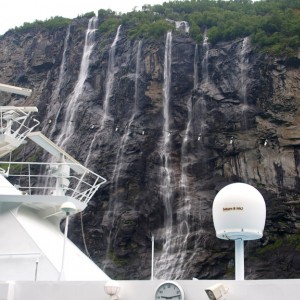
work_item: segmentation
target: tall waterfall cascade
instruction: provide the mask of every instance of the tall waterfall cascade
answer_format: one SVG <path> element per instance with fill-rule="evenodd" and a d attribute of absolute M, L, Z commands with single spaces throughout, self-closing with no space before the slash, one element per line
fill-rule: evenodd
<path fill-rule="evenodd" d="M 165 237 L 161 256 L 156 263 L 156 269 L 155 276 L 159 278 L 161 276 L 167 279 L 171 278 L 176 279 L 182 277 L 182 268 L 188 270 L 191 262 L 194 258 L 197 248 L 201 243 L 201 228 L 196 229 L 196 224 L 201 224 L 201 216 L 197 216 L 193 211 L 198 205 L 198 210 L 201 211 L 201 204 L 198 199 L 194 199 L 189 192 L 196 189 L 196 183 L 189 178 L 188 171 L 191 165 L 197 161 L 197 154 L 191 154 L 189 150 L 191 143 L 197 143 L 201 145 L 206 126 L 204 118 L 206 111 L 206 106 L 203 94 L 198 103 L 193 103 L 191 96 L 187 101 L 187 116 L 186 127 L 183 133 L 181 148 L 180 173 L 179 183 L 173 183 L 173 174 L 170 153 L 170 149 L 172 133 L 169 127 L 170 121 L 170 68 L 172 61 L 171 51 L 168 45 L 172 40 L 167 35 L 165 53 L 164 86 L 164 137 L 163 160 L 165 169 L 162 188 L 165 207 Z M 203 58 L 201 63 L 202 71 L 202 79 L 199 84 L 198 66 L 199 62 L 198 51 L 198 45 L 195 45 L 193 66 L 194 70 L 193 79 L 193 88 L 195 91 L 200 87 L 205 89 L 209 82 L 208 67 L 208 53 L 209 49 L 207 36 L 205 35 L 202 46 L 203 50 Z M 176 223 L 173 222 L 174 208 L 174 201 L 172 193 L 174 184 L 178 184 L 180 193 L 180 206 L 176 205 Z M 193 109 L 199 111 L 198 119 L 194 120 Z M 194 128 L 193 123 L 201 124 Z M 194 243 L 189 242 L 193 235 Z M 203 117 L 199 119 L 199 115 Z"/>
<path fill-rule="evenodd" d="M 209 77 L 208 67 L 209 61 L 209 44 L 207 35 L 207 31 L 205 31 L 204 36 L 202 47 L 204 55 L 201 63 L 202 69 L 202 80 L 200 85 L 202 91 L 201 96 L 199 100 L 199 112 L 201 116 L 200 121 L 200 127 L 199 138 L 201 139 L 205 132 L 206 126 L 205 113 L 206 115 L 206 104 L 205 102 L 203 90 L 206 90 L 209 83 L 210 78 Z"/>
<path fill-rule="evenodd" d="M 121 24 L 117 30 L 114 40 L 110 48 L 109 55 L 108 67 L 107 72 L 106 81 L 105 96 L 103 104 L 103 108 L 104 114 L 101 121 L 101 125 L 100 130 L 102 130 L 104 125 L 105 125 L 105 122 L 109 116 L 110 100 L 111 95 L 112 97 L 112 92 L 115 76 L 115 55 L 117 43 L 118 42 L 121 28 Z"/>
<path fill-rule="evenodd" d="M 208 41 L 207 32 L 205 31 L 203 42 L 203 46 L 202 46 L 204 54 L 204 56 L 202 62 L 202 82 L 205 84 L 207 84 L 208 80 L 208 62 L 209 46 Z"/>
<path fill-rule="evenodd" d="M 191 144 L 194 133 L 192 129 L 193 116 L 192 97 L 190 97 L 187 102 L 187 108 L 188 114 L 186 128 L 183 134 L 181 149 L 181 170 L 179 186 L 180 188 L 180 195 L 182 203 L 182 207 L 177 212 L 177 238 L 173 240 L 177 243 L 176 248 L 177 254 L 172 273 L 172 278 L 180 278 L 182 271 L 182 266 L 187 267 L 188 263 L 192 256 L 187 254 L 188 241 L 190 234 L 190 226 L 192 225 L 191 212 L 193 200 L 190 192 L 192 183 L 190 182 L 188 174 L 188 169 L 190 166 L 193 159 L 190 157 L 189 150 L 189 142 Z M 194 84 L 193 89 L 195 90 L 198 85 L 198 46 L 196 43 L 194 54 Z"/>
<path fill-rule="evenodd" d="M 112 177 L 111 191 L 111 195 L 109 201 L 109 209 L 111 221 L 111 228 L 113 229 L 115 225 L 115 215 L 118 204 L 117 202 L 121 201 L 123 199 L 118 199 L 117 195 L 117 191 L 119 187 L 119 178 L 122 172 L 126 168 L 125 159 L 125 154 L 130 137 L 133 123 L 138 112 L 139 90 L 138 92 L 139 84 L 140 65 L 141 57 L 142 45 L 142 41 L 139 41 L 137 46 L 136 59 L 136 68 L 134 82 L 135 91 L 134 92 L 134 102 L 133 107 L 131 111 L 131 116 L 125 129 L 120 141 L 115 161 L 114 166 Z M 107 254 L 110 250 L 111 244 L 113 241 L 113 233 L 111 229 L 110 231 L 108 239 Z"/>
<path fill-rule="evenodd" d="M 110 99 L 112 95 L 113 86 L 114 82 L 116 69 L 115 68 L 115 54 L 118 40 L 119 40 L 120 31 L 121 29 L 121 25 L 119 25 L 114 39 L 109 51 L 109 55 L 107 71 L 106 79 L 105 94 L 103 102 L 103 113 L 102 117 L 100 121 L 99 129 L 97 131 L 94 135 L 93 139 L 89 147 L 87 156 L 85 160 L 85 165 L 88 165 L 92 152 L 94 144 L 99 136 L 105 128 L 106 126 L 107 121 L 111 121 L 110 110 Z"/>
<path fill-rule="evenodd" d="M 52 95 L 51 96 L 51 102 L 57 102 L 58 99 L 59 101 L 59 106 L 56 112 L 55 116 L 54 121 L 51 125 L 52 127 L 48 138 L 52 138 L 54 133 L 57 128 L 56 129 L 58 119 L 60 115 L 61 110 L 63 106 L 63 101 L 60 97 L 60 92 L 63 87 L 66 74 L 67 55 L 66 55 L 68 50 L 70 35 L 70 26 L 68 26 L 68 27 L 65 38 L 62 59 L 61 64 L 59 70 L 58 80 Z"/>
<path fill-rule="evenodd" d="M 159 277 L 162 276 L 166 276 L 166 274 L 161 274 L 164 270 L 164 265 L 169 259 L 170 250 L 172 246 L 173 217 L 172 200 L 172 171 L 170 158 L 171 144 L 170 117 L 170 93 L 171 75 L 172 53 L 172 32 L 168 32 L 166 38 L 164 60 L 164 75 L 163 98 L 163 114 L 164 118 L 163 131 L 163 143 L 161 153 L 162 162 L 161 175 L 162 181 L 161 190 L 161 194 L 165 210 L 165 218 L 164 231 L 165 241 L 163 247 L 162 254 L 157 263 L 161 265 L 156 269 L 155 276 Z"/>
<path fill-rule="evenodd" d="M 120 145 L 118 149 L 115 164 L 112 178 L 115 191 L 118 187 L 118 184 L 120 173 L 124 167 L 124 156 L 126 149 L 128 141 L 128 140 L 133 129 L 131 127 L 133 123 L 138 112 L 138 104 L 139 90 L 138 92 L 140 78 L 139 77 L 140 69 L 141 53 L 142 45 L 142 41 L 139 41 L 138 44 L 137 48 L 136 63 L 135 82 L 134 86 L 135 90 L 134 95 L 134 104 L 132 109 L 131 116 L 126 127 L 125 131 L 121 138 Z"/>
<path fill-rule="evenodd" d="M 249 57 L 248 59 L 249 45 L 249 38 L 245 37 L 242 41 L 239 60 L 240 60 L 239 64 L 240 70 L 240 87 L 239 91 L 241 100 L 242 105 L 243 103 L 242 112 L 242 118 L 243 126 L 244 126 L 246 130 L 248 126 L 245 113 L 246 114 L 248 107 L 247 87 L 248 81 Z"/>
<path fill-rule="evenodd" d="M 75 115 L 77 111 L 79 104 L 80 97 L 84 91 L 84 85 L 86 80 L 88 76 L 90 61 L 90 57 L 92 53 L 93 49 L 95 45 L 95 40 L 96 28 L 98 21 L 97 17 L 92 17 L 89 21 L 85 36 L 85 41 L 79 73 L 77 81 L 74 89 L 72 93 L 66 102 L 64 110 L 65 110 L 65 118 L 59 135 L 55 141 L 62 147 L 66 147 L 69 140 L 74 133 L 75 127 Z"/>
<path fill-rule="evenodd" d="M 51 129 L 49 133 L 49 139 L 55 138 L 53 137 L 57 129 L 57 123 L 64 105 L 63 99 L 62 99 L 60 94 L 66 82 L 67 58 L 67 52 L 69 48 L 70 34 L 71 28 L 72 27 L 68 26 L 65 37 L 63 47 L 63 53 L 61 62 L 59 70 L 58 79 L 55 86 L 54 90 L 51 96 L 51 102 L 56 103 L 50 109 L 50 114 L 53 115 L 54 113 L 54 120 L 50 119 Z M 43 178 L 42 176 L 39 180 L 39 185 L 43 185 L 48 186 L 50 178 L 49 177 Z M 49 156 L 49 155 L 46 151 L 43 158 L 45 160 L 52 160 L 53 163 L 53 157 Z M 49 191 L 44 190 L 43 193 L 49 193 Z M 41 173 L 47 170 L 41 169 Z"/>
<path fill-rule="evenodd" d="M 249 38 L 247 37 L 243 39 L 240 54 L 240 61 L 241 79 L 241 83 L 240 81 L 241 87 L 241 93 L 242 99 L 244 104 L 247 104 L 247 76 L 248 60 L 247 53 L 249 49 Z"/>

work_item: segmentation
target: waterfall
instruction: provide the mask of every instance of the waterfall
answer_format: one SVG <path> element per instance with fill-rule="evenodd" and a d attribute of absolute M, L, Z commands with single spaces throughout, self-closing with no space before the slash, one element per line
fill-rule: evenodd
<path fill-rule="evenodd" d="M 202 139 L 205 132 L 206 124 L 206 119 L 202 117 L 205 115 L 206 111 L 206 105 L 204 97 L 204 91 L 208 88 L 209 82 L 208 64 L 209 60 L 209 46 L 207 34 L 207 31 L 205 30 L 202 48 L 203 50 L 203 58 L 201 63 L 202 71 L 202 79 L 200 87 L 201 93 L 200 101 L 198 104 L 198 112 L 201 117 L 200 118 L 200 126 L 198 134 L 198 138 L 199 142 Z"/>
<path fill-rule="evenodd" d="M 117 206 L 115 200 L 119 199 L 114 199 L 114 195 L 117 194 L 117 189 L 118 189 L 120 173 L 124 167 L 125 162 L 124 159 L 124 155 L 126 151 L 127 146 L 131 131 L 131 127 L 138 112 L 139 89 L 140 71 L 141 51 L 142 47 L 142 43 L 143 42 L 139 41 L 137 49 L 136 61 L 135 84 L 134 103 L 131 116 L 124 133 L 121 139 L 116 158 L 114 168 L 112 179 L 113 185 L 112 183 L 109 204 L 109 208 L 111 224 L 111 229 L 108 236 L 107 257 L 110 250 L 113 238 L 113 230 L 115 219 L 116 208 Z"/>
<path fill-rule="evenodd" d="M 64 42 L 63 54 L 61 63 L 59 73 L 58 81 L 51 97 L 51 103 L 55 103 L 56 99 L 59 99 L 60 97 L 59 95 L 62 88 L 66 73 L 66 59 L 67 55 L 66 55 L 68 47 L 70 36 L 70 26 L 69 24 Z M 58 109 L 53 123 L 52 124 L 52 128 L 50 132 L 49 137 L 51 139 L 55 131 L 57 123 L 58 117 L 59 117 L 62 106 L 63 101 L 60 101 L 60 104 Z"/>
<path fill-rule="evenodd" d="M 190 140 L 190 136 L 192 135 L 192 130 L 191 126 L 193 114 L 192 116 L 192 100 L 190 97 L 187 103 L 188 116 L 188 120 L 186 128 L 184 133 L 184 137 L 182 142 L 181 153 L 181 172 L 180 187 L 182 198 L 184 203 L 185 209 L 184 213 L 185 217 L 189 215 L 190 207 L 190 201 L 191 199 L 189 193 L 188 180 L 187 173 L 187 169 L 190 163 L 190 160 L 188 156 L 189 151 L 188 150 L 188 144 Z M 197 87 L 198 81 L 198 48 L 196 43 L 195 49 L 194 60 L 194 89 L 198 88 Z"/>
<path fill-rule="evenodd" d="M 165 232 L 164 231 L 165 241 L 163 247 L 161 256 L 156 263 L 157 267 L 156 274 L 159 277 L 163 277 L 168 276 L 165 266 L 168 261 L 171 248 L 172 229 L 173 221 L 172 203 L 171 200 L 172 192 L 171 179 L 172 177 L 170 163 L 170 138 L 171 134 L 170 129 L 170 115 L 169 111 L 171 75 L 172 49 L 172 33 L 168 31 L 166 39 L 164 61 L 164 75 L 163 98 L 163 114 L 164 118 L 163 133 L 163 144 L 161 156 L 162 158 L 163 166 L 161 174 L 161 178 L 162 182 L 161 187 L 161 193 L 165 210 L 165 222 L 164 226 Z"/>
<path fill-rule="evenodd" d="M 97 17 L 92 17 L 89 21 L 88 25 L 88 29 L 86 31 L 84 48 L 80 68 L 79 75 L 74 89 L 72 93 L 68 99 L 65 106 L 65 119 L 61 129 L 61 132 L 57 139 L 56 143 L 62 147 L 66 147 L 69 138 L 73 135 L 75 127 L 74 120 L 75 115 L 77 111 L 78 105 L 78 99 L 82 94 L 84 90 L 84 84 L 87 78 L 90 61 L 90 56 L 92 52 L 95 45 L 95 35 L 97 23 Z"/>
<path fill-rule="evenodd" d="M 195 45 L 194 58 L 194 84 L 193 88 L 196 89 L 198 84 L 199 79 L 198 72 L 198 44 Z"/>
<path fill-rule="evenodd" d="M 66 73 L 66 60 L 67 55 L 66 55 L 68 47 L 70 36 L 70 26 L 68 26 L 68 27 L 64 41 L 64 45 L 62 59 L 59 71 L 58 81 L 52 94 L 51 97 L 50 103 L 56 103 L 58 99 L 60 100 L 58 109 L 55 115 L 55 118 L 53 122 L 51 122 L 51 127 L 52 125 L 49 135 L 49 139 L 51 140 L 56 129 L 57 121 L 61 111 L 62 107 L 62 103 L 63 103 L 60 98 L 60 93 L 63 86 Z M 47 187 L 53 185 L 50 182 L 51 179 L 49 177 L 43 178 L 45 177 L 39 177 L 38 179 L 37 186 L 43 186 L 45 187 L 41 193 L 42 194 L 46 194 L 51 192 L 47 189 Z M 49 155 L 46 151 L 43 155 L 42 161 L 46 161 L 53 162 L 53 157 L 49 156 Z M 47 171 L 41 168 L 40 174 L 45 174 Z M 52 106 L 51 109 L 52 111 Z"/>
<path fill-rule="evenodd" d="M 115 76 L 116 71 L 115 62 L 115 54 L 117 46 L 117 43 L 119 40 L 121 25 L 120 25 L 117 30 L 114 40 L 110 47 L 109 54 L 107 70 L 105 88 L 105 93 L 103 103 L 103 114 L 100 123 L 99 128 L 95 134 L 88 150 L 88 153 L 84 164 L 87 166 L 90 160 L 92 154 L 92 150 L 95 143 L 99 135 L 101 135 L 106 126 L 107 121 L 111 120 L 110 111 L 110 99 L 112 95 L 113 87 Z M 108 238 L 108 245 L 106 251 L 106 256 L 108 258 L 111 244 L 111 238 L 112 230 L 114 222 L 114 214 L 111 213 L 111 207 L 108 210 L 108 216 L 107 216 L 110 220 L 110 232 Z M 106 264 L 104 264 L 103 268 L 104 272 L 106 268 Z M 111 205 L 111 200 L 109 204 Z M 101 139 L 100 144 L 101 146 Z"/>
<path fill-rule="evenodd" d="M 105 123 L 109 115 L 109 101 L 112 94 L 113 85 L 115 76 L 115 56 L 116 46 L 119 39 L 120 29 L 121 29 L 121 25 L 117 28 L 117 32 L 109 52 L 109 58 L 107 74 L 106 85 L 106 92 L 103 105 L 104 115 L 102 118 L 101 123 L 100 130 L 102 130 Z"/>
<path fill-rule="evenodd" d="M 163 141 L 164 141 L 162 153 L 164 169 L 163 173 L 163 184 L 162 188 L 163 200 L 165 206 L 166 212 L 166 221 L 167 233 L 171 233 L 168 231 L 171 230 L 172 224 L 172 206 L 170 201 L 171 195 L 171 179 L 170 158 L 170 138 L 171 134 L 170 130 L 169 111 L 170 94 L 171 72 L 171 63 L 172 59 L 171 55 L 172 47 L 172 33 L 168 31 L 166 40 L 164 62 L 164 81 L 163 94 L 164 98 L 163 111 L 164 118 L 163 135 Z"/>
<path fill-rule="evenodd" d="M 203 42 L 203 48 L 204 56 L 202 62 L 202 76 L 203 80 L 202 80 L 204 84 L 207 84 L 208 82 L 208 77 L 209 79 L 208 72 L 208 62 L 209 46 L 208 41 L 207 32 L 205 31 Z"/>
<path fill-rule="evenodd" d="M 192 111 L 192 97 L 190 97 L 187 102 L 188 117 L 187 122 L 186 128 L 184 132 L 181 149 L 181 175 L 179 184 L 180 188 L 181 206 L 177 212 L 177 237 L 173 241 L 173 243 L 176 243 L 175 248 L 177 252 L 176 259 L 174 259 L 173 265 L 172 276 L 176 279 L 181 277 L 182 271 L 182 266 L 186 264 L 190 257 L 187 256 L 187 244 L 190 233 L 191 211 L 191 203 L 192 199 L 190 193 L 190 184 L 188 176 L 188 168 L 192 161 L 190 160 L 192 159 L 189 154 L 189 144 L 191 141 L 191 136 L 193 136 L 192 127 L 191 125 L 193 116 Z M 198 84 L 198 47 L 196 43 L 194 54 L 194 89 L 196 89 Z"/>
<path fill-rule="evenodd" d="M 192 108 L 191 114 L 196 114 L 191 117 L 193 121 L 200 125 L 199 127 L 197 126 L 197 137 L 196 141 L 198 144 L 198 150 L 194 154 L 195 156 L 191 158 L 189 163 L 199 160 L 199 156 L 203 154 L 203 141 L 205 137 L 205 132 L 207 128 L 206 119 L 207 108 L 206 107 L 205 97 L 204 97 L 210 83 L 210 79 L 208 70 L 209 58 L 209 44 L 207 35 L 207 31 L 205 30 L 203 42 L 202 47 L 203 53 L 203 57 L 201 62 L 202 74 L 202 80 L 197 86 L 199 94 L 199 98 Z M 193 249 L 189 249 L 190 254 L 188 258 L 184 260 L 182 264 L 182 268 L 188 272 L 190 264 L 191 266 L 199 248 L 202 248 L 206 241 L 206 239 L 203 235 L 203 231 L 201 227 L 202 223 L 202 219 L 201 194 L 195 199 L 193 199 L 193 203 L 191 203 L 191 212 L 189 220 L 190 227 L 193 227 L 194 230 L 190 230 L 192 235 L 193 233 Z M 194 68 L 194 77 L 198 76 L 196 67 L 198 63 L 198 59 L 195 53 Z M 196 132 L 194 132 L 194 137 L 196 137 L 195 134 Z M 185 151 L 190 152 L 188 149 Z M 198 212 L 198 215 L 195 213 Z M 188 245 L 191 247 L 192 245 Z"/>
<path fill-rule="evenodd" d="M 135 82 L 135 91 L 134 100 L 135 98 L 134 105 L 134 109 L 132 117 L 132 121 L 136 115 L 138 111 L 139 90 L 139 85 L 140 71 L 141 59 L 142 41 L 139 41 L 138 46 L 137 56 L 136 61 L 136 65 Z"/>
<path fill-rule="evenodd" d="M 139 77 L 140 73 L 140 69 L 141 51 L 142 43 L 143 42 L 139 41 L 137 49 L 136 64 L 135 81 L 135 85 L 134 104 L 132 112 L 131 117 L 126 127 L 125 132 L 122 137 L 121 139 L 120 146 L 119 146 L 116 158 L 113 174 L 114 190 L 116 190 L 118 186 L 118 183 L 121 170 L 124 168 L 124 156 L 126 149 L 127 144 L 131 131 L 131 126 L 135 118 L 138 111 L 138 95 L 139 97 L 138 89 Z"/>
<path fill-rule="evenodd" d="M 93 147 L 96 140 L 99 134 L 101 134 L 101 133 L 105 126 L 106 122 L 110 119 L 111 119 L 109 111 L 110 107 L 110 98 L 112 95 L 114 81 L 116 69 L 115 71 L 115 55 L 117 43 L 119 39 L 120 29 L 121 29 L 121 25 L 119 25 L 113 42 L 111 45 L 109 52 L 109 56 L 107 73 L 106 78 L 106 84 L 105 95 L 103 103 L 103 114 L 102 119 L 101 119 L 99 128 L 95 134 L 89 148 L 87 157 L 86 158 L 85 162 L 85 166 L 87 166 L 89 162 Z"/>
<path fill-rule="evenodd" d="M 247 76 L 248 60 L 246 54 L 247 54 L 248 44 L 248 39 L 247 37 L 243 39 L 242 46 L 240 54 L 240 62 L 241 80 L 241 94 L 243 101 L 244 104 L 247 104 L 247 81 L 246 83 Z"/>
<path fill-rule="evenodd" d="M 202 237 L 199 228 L 195 229 L 201 219 L 201 215 L 196 216 L 195 211 L 201 211 L 198 200 L 191 197 L 191 190 L 195 191 L 196 187 L 196 183 L 189 178 L 188 174 L 188 170 L 191 164 L 195 163 L 199 158 L 199 153 L 191 153 L 190 149 L 191 143 L 198 143 L 200 150 L 206 125 L 205 118 L 206 108 L 203 89 L 204 91 L 209 83 L 208 64 L 209 45 L 207 37 L 205 32 L 202 48 L 203 50 L 203 58 L 201 62 L 202 72 L 202 79 L 199 85 L 198 70 L 199 59 L 198 54 L 198 45 L 195 46 L 194 57 L 194 89 L 201 93 L 199 99 L 194 105 L 191 96 L 187 102 L 188 118 L 182 141 L 181 152 L 181 166 L 180 189 L 181 205 L 177 210 L 177 235 L 173 242 L 176 243 L 175 248 L 177 252 L 176 256 L 173 260 L 172 278 L 176 279 L 180 279 L 184 272 L 188 273 L 198 247 L 201 242 Z M 192 126 L 193 122 L 200 122 L 200 127 L 197 127 L 198 133 Z"/>
<path fill-rule="evenodd" d="M 164 63 L 164 81 L 163 94 L 164 98 L 163 113 L 164 117 L 163 136 L 164 143 L 163 148 L 162 154 L 164 166 L 164 171 L 163 194 L 163 198 L 166 210 L 167 216 L 167 223 L 171 228 L 172 224 L 172 206 L 170 202 L 171 192 L 170 188 L 171 186 L 170 161 L 170 138 L 171 134 L 170 129 L 170 121 L 169 119 L 170 115 L 169 111 L 170 101 L 170 94 L 171 72 L 171 64 L 172 58 L 171 54 L 172 50 L 172 33 L 168 32 L 167 34 L 165 50 Z"/>
<path fill-rule="evenodd" d="M 239 61 L 240 73 L 240 86 L 240 98 L 241 96 L 243 106 L 242 107 L 242 113 L 243 125 L 246 130 L 248 126 L 246 112 L 248 107 L 247 90 L 247 72 L 249 65 L 248 59 L 247 55 L 249 47 L 249 41 L 248 37 L 247 37 L 243 39 L 243 40 L 241 48 Z"/>
<path fill-rule="evenodd" d="M 175 21 L 175 26 L 177 30 L 181 30 L 185 32 L 185 33 L 189 33 L 190 27 L 188 23 L 189 22 L 183 21 Z"/>

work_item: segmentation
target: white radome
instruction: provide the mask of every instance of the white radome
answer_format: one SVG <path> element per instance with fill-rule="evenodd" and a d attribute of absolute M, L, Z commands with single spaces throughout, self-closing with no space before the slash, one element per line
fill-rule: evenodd
<path fill-rule="evenodd" d="M 219 191 L 214 200 L 213 205 L 213 221 L 216 232 L 216 236 L 221 239 L 225 239 L 234 240 L 238 239 L 247 240 L 254 240 L 262 237 L 266 218 L 266 207 L 264 199 L 260 192 L 251 185 L 243 183 L 234 183 L 226 186 Z"/>

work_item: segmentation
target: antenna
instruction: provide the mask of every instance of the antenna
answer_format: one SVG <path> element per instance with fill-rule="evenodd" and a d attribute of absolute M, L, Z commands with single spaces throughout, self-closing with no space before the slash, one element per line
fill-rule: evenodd
<path fill-rule="evenodd" d="M 62 280 L 65 261 L 66 245 L 68 232 L 69 220 L 69 215 L 76 212 L 76 207 L 73 203 L 68 201 L 69 202 L 65 202 L 61 205 L 60 210 L 66 214 L 66 218 L 64 234 L 63 251 L 62 257 L 62 261 L 61 268 L 59 276 L 59 280 Z"/>
<path fill-rule="evenodd" d="M 154 235 L 152 235 L 151 238 L 151 246 L 152 244 L 151 250 L 152 248 L 151 255 L 151 280 L 154 280 Z"/>
<path fill-rule="evenodd" d="M 262 237 L 266 218 L 266 208 L 264 199 L 260 192 L 252 186 L 244 183 L 234 183 L 226 186 L 219 191 L 214 200 L 213 205 L 213 219 L 216 235 L 219 239 L 231 240 L 235 240 L 235 274 L 236 280 L 244 280 L 244 240 L 254 240 Z"/>

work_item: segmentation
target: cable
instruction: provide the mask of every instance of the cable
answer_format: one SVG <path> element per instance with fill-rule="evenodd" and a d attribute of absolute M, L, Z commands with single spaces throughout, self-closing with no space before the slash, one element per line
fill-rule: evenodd
<path fill-rule="evenodd" d="M 84 245 L 85 251 L 88 257 L 91 258 L 90 254 L 87 248 L 87 244 L 86 243 L 84 230 L 83 225 L 83 215 L 82 210 L 80 213 L 81 227 L 82 236 Z"/>

